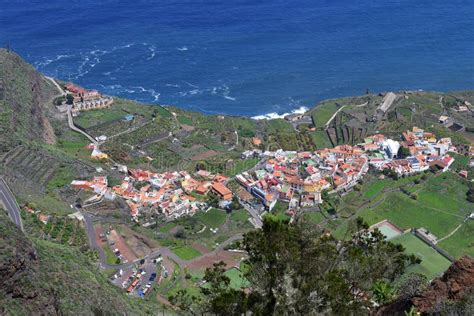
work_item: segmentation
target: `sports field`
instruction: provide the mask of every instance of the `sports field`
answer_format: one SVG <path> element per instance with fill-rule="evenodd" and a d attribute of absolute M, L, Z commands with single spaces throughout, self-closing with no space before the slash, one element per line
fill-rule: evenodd
<path fill-rule="evenodd" d="M 392 240 L 395 243 L 399 243 L 404 246 L 408 254 L 414 254 L 422 259 L 422 263 L 418 265 L 414 265 L 407 268 L 407 272 L 411 272 L 424 274 L 430 279 L 431 279 L 441 274 L 450 266 L 451 262 L 423 241 L 411 233 L 407 233 Z"/>
<path fill-rule="evenodd" d="M 385 220 L 383 221 L 371 226 L 372 229 L 378 228 L 382 234 L 386 237 L 387 241 L 395 238 L 403 233 L 403 232 L 387 220 Z"/>

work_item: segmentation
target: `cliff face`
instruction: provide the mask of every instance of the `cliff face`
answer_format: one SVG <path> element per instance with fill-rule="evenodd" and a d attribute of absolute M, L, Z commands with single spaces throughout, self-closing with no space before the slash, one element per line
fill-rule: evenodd
<path fill-rule="evenodd" d="M 466 293 L 470 292 L 474 287 L 474 258 L 466 256 L 461 258 L 451 265 L 449 269 L 444 273 L 442 277 L 432 281 L 428 289 L 420 296 L 412 298 L 412 303 L 418 312 L 432 312 L 438 305 L 447 301 L 460 301 L 464 298 Z"/>
<path fill-rule="evenodd" d="M 42 141 L 53 145 L 56 141 L 56 137 L 51 122 L 54 112 L 54 107 L 51 102 L 58 93 L 57 89 L 51 83 L 20 57 L 14 53 L 0 48 L 0 134 L 9 135 L 9 137 L 0 140 L 0 146 L 5 147 L 9 142 L 23 140 L 33 140 Z"/>
<path fill-rule="evenodd" d="M 402 315 L 413 307 L 418 312 L 425 314 L 458 315 L 467 315 L 471 314 L 474 307 L 474 257 L 465 256 L 453 263 L 443 275 L 443 276 L 432 281 L 425 289 L 421 290 L 421 294 L 417 294 L 411 297 L 401 298 L 390 304 L 382 307 L 377 313 L 377 315 Z"/>

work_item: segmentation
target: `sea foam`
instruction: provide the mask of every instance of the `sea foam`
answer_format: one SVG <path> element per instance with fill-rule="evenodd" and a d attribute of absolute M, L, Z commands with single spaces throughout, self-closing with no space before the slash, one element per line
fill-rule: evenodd
<path fill-rule="evenodd" d="M 270 113 L 262 115 L 255 116 L 251 117 L 252 119 L 257 120 L 264 120 L 281 119 L 290 114 L 302 114 L 309 110 L 307 107 L 303 106 L 300 107 L 288 113 L 279 114 L 275 112 Z"/>

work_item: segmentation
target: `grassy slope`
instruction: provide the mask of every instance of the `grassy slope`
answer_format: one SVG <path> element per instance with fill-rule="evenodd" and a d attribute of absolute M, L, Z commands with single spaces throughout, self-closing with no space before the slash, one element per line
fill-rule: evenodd
<path fill-rule="evenodd" d="M 465 217 L 472 208 L 472 204 L 466 200 L 467 184 L 456 175 L 451 172 L 435 176 L 430 174 L 427 179 L 423 180 L 418 176 L 403 178 L 396 181 L 389 179 L 380 180 L 375 178 L 366 181 L 362 187 L 361 192 L 351 192 L 341 199 L 337 212 L 341 217 L 337 221 L 338 226 L 335 230 L 335 235 L 342 238 L 348 226 L 348 221 L 342 217 L 352 214 L 363 217 L 370 225 L 386 219 L 403 229 L 418 228 L 423 227 L 427 229 L 440 239 L 449 234 L 462 223 Z M 440 247 L 446 250 L 455 257 L 474 254 L 474 244 L 470 238 L 474 225 L 468 221 L 449 238 L 439 243 Z M 408 192 L 416 192 L 418 199 L 413 199 L 398 188 L 402 188 Z"/>
<path fill-rule="evenodd" d="M 56 88 L 46 80 L 30 65 L 26 63 L 17 55 L 4 49 L 0 49 L 0 87 L 2 87 L 0 94 L 0 134 L 10 136 L 0 138 L 0 152 L 3 147 L 9 147 L 17 141 L 49 141 L 54 142 L 54 132 L 51 139 L 46 139 L 43 134 L 44 130 L 50 128 L 52 123 L 50 116 L 51 107 L 46 104 L 57 92 Z"/>
<path fill-rule="evenodd" d="M 455 232 L 452 236 L 442 241 L 438 245 L 447 251 L 456 258 L 458 258 L 466 254 L 474 257 L 474 242 L 473 238 L 474 234 L 474 220 L 469 220 L 463 224 L 460 229 Z"/>

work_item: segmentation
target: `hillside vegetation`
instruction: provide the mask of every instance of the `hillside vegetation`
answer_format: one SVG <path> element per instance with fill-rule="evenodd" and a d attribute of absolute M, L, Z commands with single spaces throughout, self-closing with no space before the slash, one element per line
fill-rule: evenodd
<path fill-rule="evenodd" d="M 91 264 L 88 258 L 75 248 L 23 235 L 10 221 L 4 210 L 0 210 L 0 274 L 0 314 L 24 315 L 39 314 L 57 315 L 61 314 L 72 315 L 94 314 L 107 312 L 113 314 L 144 314 L 154 312 L 160 308 L 149 301 L 145 307 L 142 301 L 133 300 L 127 297 L 121 290 L 110 284 L 105 275 L 98 271 L 97 267 Z"/>
<path fill-rule="evenodd" d="M 382 111 L 381 106 L 384 101 L 384 95 L 369 94 L 362 96 L 327 100 L 320 103 L 308 112 L 312 119 L 316 129 L 311 135 L 319 146 L 347 144 L 356 144 L 364 141 L 364 137 L 377 133 L 381 133 L 398 137 L 402 131 L 417 126 L 440 136 L 451 136 L 456 143 L 467 143 L 473 140 L 474 135 L 470 132 L 474 126 L 472 112 L 458 112 L 459 106 L 464 105 L 466 101 L 472 104 L 474 100 L 474 94 L 470 92 L 459 92 L 445 93 L 418 91 L 397 92 L 393 101 L 386 111 Z M 455 126 L 448 128 L 439 123 L 439 119 L 442 115 L 451 117 L 454 122 L 465 127 L 466 131 L 455 132 Z"/>
<path fill-rule="evenodd" d="M 26 63 L 16 54 L 5 49 L 0 49 L 0 134 L 9 136 L 0 138 L 0 150 L 4 150 L 16 142 L 25 141 L 41 141 L 50 144 L 54 144 L 56 140 L 51 118 L 51 109 L 49 101 L 58 93 L 57 89 L 46 79 L 41 75 L 30 65 Z"/>

